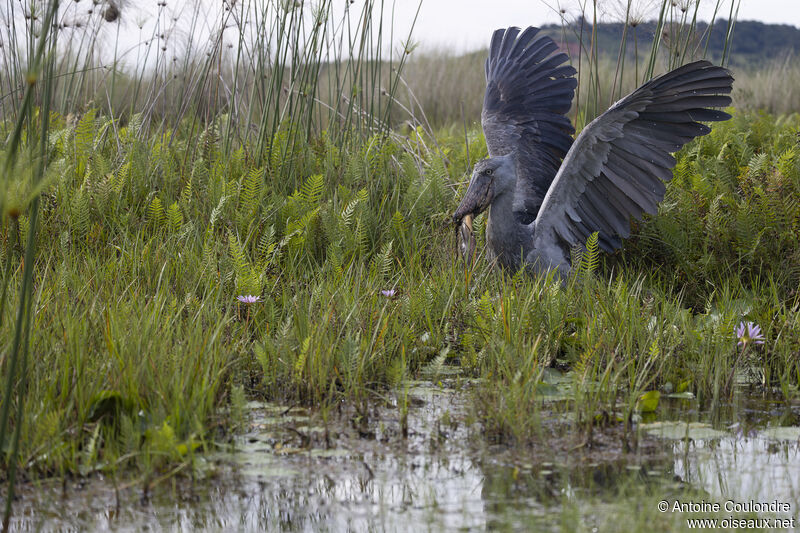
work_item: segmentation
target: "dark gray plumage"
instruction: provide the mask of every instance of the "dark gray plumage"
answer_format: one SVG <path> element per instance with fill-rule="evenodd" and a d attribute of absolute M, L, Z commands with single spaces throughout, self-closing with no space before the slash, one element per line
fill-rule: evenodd
<path fill-rule="evenodd" d="M 545 36 L 537 36 L 539 29 L 530 27 L 521 33 L 519 29 L 513 27 L 506 30 L 496 30 L 493 35 L 485 68 L 487 84 L 482 115 L 482 123 L 490 157 L 505 155 L 515 151 L 519 161 L 513 209 L 520 218 L 532 221 L 564 157 L 572 143 L 573 126 L 565 115 L 570 109 L 577 81 L 573 76 L 577 71 L 571 66 L 563 65 L 569 58 L 563 53 L 552 55 L 558 48 L 553 40 Z"/>
<path fill-rule="evenodd" d="M 482 122 L 490 157 L 476 164 L 470 185 L 454 216 L 456 224 L 490 207 L 487 226 L 488 256 L 513 271 L 523 265 L 541 272 L 556 268 L 562 276 L 570 272 L 570 247 L 583 244 L 591 233 L 598 231 L 600 248 L 610 253 L 630 234 L 630 216 L 640 219 L 643 213 L 655 214 L 665 192 L 664 182 L 671 180 L 675 159 L 670 155 L 695 137 L 707 134 L 711 128 L 699 122 L 728 120 L 729 114 L 709 108 L 729 106 L 733 79 L 729 71 L 704 61 L 690 63 L 649 81 L 587 125 L 573 143 L 571 135 L 574 131 L 565 114 L 569 111 L 576 84 L 574 68 L 562 64 L 568 60 L 549 37 L 539 35 L 536 28 L 495 30 L 486 64 L 487 85 Z"/>

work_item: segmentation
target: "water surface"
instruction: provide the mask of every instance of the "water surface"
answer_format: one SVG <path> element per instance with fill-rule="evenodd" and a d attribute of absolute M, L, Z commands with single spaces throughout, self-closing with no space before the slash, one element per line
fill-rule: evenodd
<path fill-rule="evenodd" d="M 623 454 L 615 444 L 619 435 L 608 435 L 586 449 L 556 450 L 560 443 L 552 443 L 552 454 L 546 448 L 493 443 L 485 434 L 472 409 L 476 388 L 466 381 L 442 385 L 414 382 L 379 406 L 372 405 L 361 412 L 345 406 L 322 413 L 296 407 L 251 402 L 248 429 L 219 450 L 199 460 L 196 476 L 179 476 L 163 481 L 145 495 L 140 485 L 115 490 L 112 481 L 98 477 L 27 485 L 16 507 L 14 530 L 81 530 L 352 531 L 533 530 L 625 530 L 628 524 L 613 517 L 632 516 L 637 506 L 650 506 L 661 496 L 670 501 L 688 496 L 708 501 L 791 502 L 791 514 L 796 516 L 800 492 L 798 407 L 768 400 L 743 390 L 730 405 L 702 410 L 695 400 L 663 400 L 656 415 L 638 425 L 640 445 L 636 451 Z M 403 403 L 407 404 L 407 427 L 403 425 Z"/>

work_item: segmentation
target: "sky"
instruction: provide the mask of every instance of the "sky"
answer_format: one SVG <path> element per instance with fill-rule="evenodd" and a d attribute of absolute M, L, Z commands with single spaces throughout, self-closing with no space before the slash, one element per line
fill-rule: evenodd
<path fill-rule="evenodd" d="M 394 40 L 391 49 L 400 50 L 417 14 L 412 39 L 422 50 L 447 49 L 460 53 L 485 48 L 494 29 L 515 25 L 521 27 L 561 22 L 560 8 L 564 9 L 568 20 L 574 20 L 580 12 L 580 4 L 586 5 L 588 17 L 594 0 L 422 0 L 421 5 L 419 0 L 384 0 L 387 13 L 394 9 Z M 152 62 L 153 54 L 142 60 L 143 47 L 153 35 L 168 35 L 167 52 L 170 56 L 181 55 L 181 37 L 192 33 L 195 37 L 194 46 L 200 49 L 207 48 L 221 17 L 222 5 L 229 4 L 239 5 L 236 0 L 112 0 L 122 8 L 121 22 L 100 25 L 106 38 L 95 50 L 106 61 L 113 57 L 114 48 L 110 43 L 116 42 L 124 63 Z M 800 27 L 800 0 L 740 0 L 738 19 L 790 24 Z M 75 0 L 62 3 L 62 21 L 87 19 L 87 9 L 94 10 L 93 20 L 100 20 L 100 13 L 94 3 L 102 0 Z M 728 19 L 732 0 L 700 0 L 699 19 L 709 21 L 717 1 L 722 6 L 720 16 Z M 302 3 L 308 15 L 321 0 L 237 0 L 241 2 L 255 1 L 259 5 L 275 6 L 287 2 Z M 346 4 L 357 18 L 366 0 L 324 0 L 331 2 L 342 15 Z M 606 15 L 602 11 L 611 12 L 614 5 L 625 6 L 629 0 L 596 0 L 601 10 L 601 20 L 620 20 L 618 16 Z M 636 12 L 642 5 L 651 7 L 645 19 L 655 19 L 661 0 L 632 0 Z M 236 42 L 237 31 L 231 27 L 225 33 L 225 43 Z M 0 22 L 8 19 L 8 3 L 0 1 Z M 187 28 L 189 19 L 200 25 L 193 33 Z M 692 4 L 697 0 L 672 0 L 679 4 Z M 26 0 L 15 0 L 24 6 Z M 16 17 L 22 16 L 18 7 Z M 77 32 L 75 39 L 81 39 Z"/>
<path fill-rule="evenodd" d="M 425 48 L 453 48 L 459 52 L 485 48 L 493 29 L 512 25 L 521 26 L 560 22 L 559 7 L 565 8 L 569 16 L 579 14 L 579 0 L 508 0 L 423 0 L 413 38 Z M 738 20 L 756 20 L 768 23 L 790 24 L 800 28 L 800 0 L 741 0 Z M 418 3 L 414 0 L 398 0 L 395 9 L 398 30 L 411 25 Z M 702 0 L 699 18 L 708 21 L 713 13 L 714 0 Z M 721 0 L 727 20 L 730 7 L 730 0 Z M 599 5 L 613 3 L 614 0 L 600 0 Z M 626 0 L 615 0 L 619 3 L 627 4 Z"/>

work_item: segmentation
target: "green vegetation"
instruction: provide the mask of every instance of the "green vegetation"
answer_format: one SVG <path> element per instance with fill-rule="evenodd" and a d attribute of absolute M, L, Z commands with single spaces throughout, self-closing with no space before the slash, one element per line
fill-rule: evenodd
<path fill-rule="evenodd" d="M 558 399 L 584 444 L 611 427 L 635 448 L 634 413 L 651 410 L 654 391 L 692 392 L 708 404 L 730 398 L 738 382 L 780 392 L 786 402 L 797 397 L 800 378 L 800 294 L 800 116 L 733 111 L 734 118 L 683 149 L 659 215 L 636 223 L 634 235 L 614 257 L 598 255 L 595 240 L 576 253 L 577 274 L 564 287 L 556 280 L 507 275 L 488 266 L 482 256 L 471 266 L 457 260 L 450 216 L 465 188 L 469 167 L 487 153 L 474 110 L 453 108 L 436 110 L 423 101 L 401 99 L 399 86 L 416 87 L 400 62 L 380 61 L 381 27 L 359 26 L 349 49 L 329 51 L 324 43 L 338 35 L 327 3 L 310 38 L 289 3 L 275 20 L 242 7 L 242 15 L 278 41 L 296 39 L 308 45 L 306 57 L 268 51 L 269 35 L 255 49 L 260 60 L 230 58 L 219 40 L 208 58 L 184 65 L 187 79 L 173 85 L 171 72 L 95 80 L 90 63 L 69 70 L 69 59 L 56 61 L 55 42 L 45 31 L 30 73 L 68 73 L 28 87 L 31 98 L 16 102 L 18 84 L 30 79 L 19 56 L 4 65 L 14 98 L 3 98 L 0 158 L 4 163 L 0 255 L 4 288 L 0 318 L 0 377 L 3 383 L 0 479 L 11 478 L 16 467 L 28 478 L 98 473 L 150 483 L 184 470 L 236 430 L 248 397 L 311 405 L 326 414 L 343 401 L 358 408 L 395 397 L 402 409 L 408 380 L 421 377 L 435 381 L 448 372 L 476 379 L 475 410 L 491 438 L 523 446 L 546 443 L 543 400 Z M 574 110 L 579 125 L 628 85 L 625 76 L 597 57 L 582 70 L 583 103 Z M 766 343 L 740 350 L 733 329 L 744 320 L 761 325 Z M 80 98 L 90 88 L 103 92 L 110 106 Z M 484 218 L 474 221 L 480 251 L 484 245 Z M 397 119 L 403 106 L 412 113 L 410 124 Z M 482 72 L 468 57 L 462 67 Z"/>
<path fill-rule="evenodd" d="M 419 136 L 403 142 L 377 136 L 362 149 L 339 150 L 320 137 L 295 152 L 291 183 L 270 179 L 280 158 L 252 161 L 243 147 L 224 158 L 211 130 L 204 133 L 203 152 L 189 157 L 184 146 L 165 147 L 159 135 L 142 141 L 135 136 L 135 121 L 119 129 L 119 143 L 104 134 L 110 123 L 90 110 L 73 127 L 53 116 L 47 192 L 43 195 L 31 360 L 21 462 L 32 474 L 155 466 L 180 459 L 220 436 L 209 428 L 230 425 L 223 413 L 237 387 L 252 395 L 319 403 L 370 398 L 369 390 L 393 390 L 409 377 L 440 372 L 445 365 L 458 365 L 466 375 L 485 378 L 487 423 L 503 433 L 535 433 L 534 410 L 545 367 L 555 364 L 574 370 L 577 412 L 592 426 L 595 411 L 615 411 L 620 401 L 632 412 L 639 395 L 668 382 L 709 398 L 722 398 L 731 392 L 730 371 L 737 356 L 734 326 L 746 318 L 763 326 L 768 343 L 739 365 L 755 370 L 766 385 L 794 395 L 799 373 L 800 324 L 796 316 L 800 217 L 799 117 L 740 116 L 684 149 L 659 217 L 645 220 L 617 258 L 582 260 L 581 274 L 564 288 L 551 280 L 507 277 L 478 261 L 473 269 L 454 261 L 453 233 L 446 220 L 460 193 L 449 185 L 462 179 L 465 157 L 461 138 L 440 134 L 441 152 L 422 148 L 434 143 Z M 471 158 L 477 160 L 485 149 L 479 132 L 471 133 Z M 242 304 L 237 295 L 260 295 L 259 303 Z M 21 248 L 3 249 L 19 265 Z M 5 230 L 7 243 L 18 239 L 11 224 Z M 14 268 L 12 287 L 22 273 Z"/>

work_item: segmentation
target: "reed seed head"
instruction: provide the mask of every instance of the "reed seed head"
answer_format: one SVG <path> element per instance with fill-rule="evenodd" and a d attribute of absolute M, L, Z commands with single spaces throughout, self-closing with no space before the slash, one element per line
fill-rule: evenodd
<path fill-rule="evenodd" d="M 109 2 L 108 7 L 104 10 L 102 14 L 105 21 L 110 23 L 116 21 L 120 16 L 120 10 L 113 2 Z"/>

